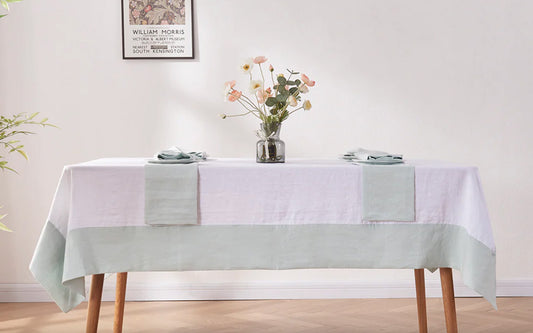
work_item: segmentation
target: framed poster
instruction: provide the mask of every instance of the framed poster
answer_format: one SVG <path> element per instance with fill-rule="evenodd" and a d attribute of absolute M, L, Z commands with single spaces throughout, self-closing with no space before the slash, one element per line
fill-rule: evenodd
<path fill-rule="evenodd" d="M 122 19 L 123 59 L 194 59 L 193 34 L 193 0 L 122 0 Z"/>

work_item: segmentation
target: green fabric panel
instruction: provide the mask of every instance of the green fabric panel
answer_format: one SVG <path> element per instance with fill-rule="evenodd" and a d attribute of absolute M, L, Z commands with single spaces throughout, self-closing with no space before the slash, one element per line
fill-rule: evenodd
<path fill-rule="evenodd" d="M 366 221 L 394 221 L 411 222 L 415 221 L 415 170 L 414 166 L 406 165 L 386 165 L 382 166 L 374 165 L 362 165 L 362 218 Z"/>
<path fill-rule="evenodd" d="M 69 283 L 87 275 L 128 271 L 165 271 L 261 269 L 348 268 L 381 268 L 402 269 L 450 267 L 461 271 L 465 284 L 482 295 L 495 307 L 495 254 L 487 247 L 467 234 L 463 227 L 452 225 L 414 224 L 384 224 L 332 225 L 260 225 L 185 226 L 90 228 L 72 230 L 67 237 L 65 267 L 63 281 Z"/>
<path fill-rule="evenodd" d="M 30 270 L 35 278 L 45 289 L 63 312 L 67 312 L 82 302 L 85 296 L 84 281 L 83 275 L 78 278 L 73 280 L 67 285 L 62 284 L 62 280 L 64 266 L 65 240 L 63 236 L 52 223 L 47 222 L 42 232 L 34 253 L 33 259 L 30 264 Z"/>
<path fill-rule="evenodd" d="M 146 164 L 144 168 L 145 174 L 145 223 L 151 225 L 157 225 L 198 224 L 197 216 L 198 206 L 197 200 L 198 174 L 198 163 L 178 165 Z"/>

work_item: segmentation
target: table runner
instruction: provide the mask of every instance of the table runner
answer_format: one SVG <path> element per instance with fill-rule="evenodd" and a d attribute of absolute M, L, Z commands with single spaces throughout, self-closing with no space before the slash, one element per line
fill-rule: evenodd
<path fill-rule="evenodd" d="M 414 180 L 415 176 L 414 167 L 409 165 L 399 164 L 401 165 L 362 165 L 362 216 L 363 220 L 373 221 L 377 222 L 382 221 L 391 221 L 410 222 L 415 221 L 415 187 Z"/>
<path fill-rule="evenodd" d="M 63 311 L 68 311 L 85 299 L 84 276 L 101 273 L 128 271 L 250 269 L 341 268 L 426 268 L 451 267 L 461 271 L 464 283 L 495 305 L 495 247 L 483 195 L 476 168 L 438 162 L 406 161 L 415 166 L 416 222 L 385 222 L 373 223 L 361 219 L 361 167 L 341 161 L 331 160 L 319 161 L 297 160 L 279 165 L 258 164 L 251 160 L 233 159 L 216 159 L 199 164 L 198 205 L 198 225 L 153 227 L 144 224 L 144 165 L 147 159 L 102 159 L 65 167 L 47 220 L 30 266 L 31 271 Z"/>
<path fill-rule="evenodd" d="M 181 165 L 177 164 L 153 164 L 149 163 L 144 166 L 145 180 L 145 195 L 144 216 L 146 225 L 178 225 L 197 224 L 198 220 L 197 213 L 198 201 L 197 203 L 198 167 L 197 163 L 193 163 Z"/>

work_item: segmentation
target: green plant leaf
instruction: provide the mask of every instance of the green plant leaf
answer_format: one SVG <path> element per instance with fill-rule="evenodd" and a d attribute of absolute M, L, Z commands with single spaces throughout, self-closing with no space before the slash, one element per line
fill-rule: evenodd
<path fill-rule="evenodd" d="M 281 86 L 285 85 L 287 81 L 283 76 L 279 76 L 278 75 L 277 80 L 280 85 Z"/>
<path fill-rule="evenodd" d="M 1 5 L 7 10 L 9 10 L 9 6 L 7 1 L 5 0 L 0 0 Z"/>
<path fill-rule="evenodd" d="M 269 97 L 266 101 L 265 104 L 270 107 L 274 106 L 277 102 L 277 99 L 273 97 Z"/>
<path fill-rule="evenodd" d="M 5 161 L 0 161 L 0 169 L 4 170 L 8 170 L 18 174 L 19 173 L 15 170 L 5 165 L 9 162 Z"/>
<path fill-rule="evenodd" d="M 4 15 L 0 15 L 0 18 L 7 16 L 7 14 L 2 14 Z"/>
<path fill-rule="evenodd" d="M 0 222 L 0 230 L 10 232 L 12 232 L 12 230 L 10 230 L 7 226 Z M 4 215 L 0 215 L 0 220 L 1 220 L 7 216 L 5 213 Z"/>
<path fill-rule="evenodd" d="M 287 70 L 291 75 L 295 75 L 300 74 L 299 72 L 288 69 Z"/>
<path fill-rule="evenodd" d="M 17 150 L 17 152 L 23 156 L 26 160 L 30 160 L 29 159 L 26 153 L 22 150 Z"/>
<path fill-rule="evenodd" d="M 12 139 L 11 137 L 34 134 L 35 133 L 22 129 L 17 129 L 18 127 L 22 128 L 25 126 L 30 126 L 34 125 L 46 127 L 47 126 L 57 127 L 52 124 L 47 123 L 48 118 L 44 118 L 40 120 L 35 119 L 39 115 L 38 111 L 30 115 L 23 113 L 16 114 L 9 117 L 6 117 L 0 114 L 0 147 L 4 147 L 7 152 L 11 153 L 16 152 L 23 156 L 26 160 L 28 157 L 23 149 L 24 147 L 17 138 Z M 8 170 L 16 173 L 16 171 L 6 165 L 7 161 L 4 160 L 4 156 L 0 156 L 0 170 L 4 171 Z M 0 0 L 2 3 L 10 0 Z M 18 0 L 14 0 L 11 2 L 19 2 Z"/>
<path fill-rule="evenodd" d="M 7 226 L 0 222 L 0 230 L 8 232 L 12 232 L 12 230 L 7 227 Z"/>

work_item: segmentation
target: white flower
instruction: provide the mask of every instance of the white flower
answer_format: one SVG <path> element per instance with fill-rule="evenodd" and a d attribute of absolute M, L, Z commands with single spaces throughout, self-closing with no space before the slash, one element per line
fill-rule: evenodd
<path fill-rule="evenodd" d="M 254 64 L 254 59 L 252 58 L 247 58 L 244 63 L 240 66 L 241 69 L 244 74 L 249 74 L 253 68 Z"/>
<path fill-rule="evenodd" d="M 302 93 L 307 93 L 309 92 L 309 88 L 303 83 L 299 86 L 299 91 Z"/>
<path fill-rule="evenodd" d="M 252 80 L 250 81 L 250 85 L 249 87 L 250 93 L 254 94 L 255 92 L 260 91 L 263 89 L 263 85 L 262 81 L 258 80 Z"/>
<path fill-rule="evenodd" d="M 287 100 L 290 106 L 294 107 L 297 106 L 298 103 L 296 98 L 292 95 L 290 95 Z"/>

